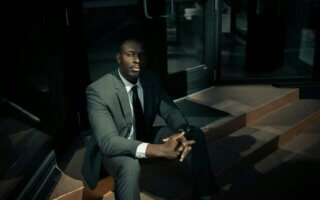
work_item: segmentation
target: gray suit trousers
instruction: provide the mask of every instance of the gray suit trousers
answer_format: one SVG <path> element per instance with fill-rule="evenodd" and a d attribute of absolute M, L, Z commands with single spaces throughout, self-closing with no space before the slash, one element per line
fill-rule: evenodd
<path fill-rule="evenodd" d="M 195 180 L 195 188 L 199 195 L 207 195 L 212 194 L 217 192 L 218 188 L 216 184 L 209 157 L 206 143 L 205 139 L 204 134 L 198 127 L 191 126 L 191 130 L 185 135 L 188 140 L 195 140 L 196 142 L 192 147 L 192 151 L 188 153 L 186 160 L 193 175 Z M 116 199 L 123 200 L 140 200 L 140 190 L 139 186 L 140 172 L 140 164 L 138 159 L 127 156 L 121 156 L 111 157 L 103 156 L 103 166 L 107 173 L 111 175 L 114 179 L 116 184 Z M 167 127 L 156 127 L 153 131 L 153 141 L 146 141 L 149 142 L 158 143 L 162 143 L 162 139 L 171 135 L 172 135 L 172 131 Z"/>

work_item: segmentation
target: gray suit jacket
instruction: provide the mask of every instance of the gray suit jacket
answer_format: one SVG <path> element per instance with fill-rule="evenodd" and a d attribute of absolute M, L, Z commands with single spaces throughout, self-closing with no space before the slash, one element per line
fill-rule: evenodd
<path fill-rule="evenodd" d="M 87 100 L 87 107 L 89 119 L 93 134 L 89 143 L 86 148 L 85 155 L 82 168 L 82 172 L 85 179 L 90 188 L 95 188 L 99 179 L 103 155 L 110 156 L 128 156 L 135 157 L 137 147 L 142 141 L 126 139 L 129 135 L 133 122 L 128 96 L 124 84 L 120 78 L 118 69 L 106 75 L 89 85 L 86 90 Z M 152 126 L 157 113 L 164 119 L 173 132 L 179 129 L 186 127 L 188 123 L 186 119 L 178 109 L 171 99 L 161 87 L 160 80 L 156 75 L 150 72 L 145 72 L 140 75 L 140 79 L 144 92 L 144 112 L 146 129 L 146 133 L 152 133 Z"/>

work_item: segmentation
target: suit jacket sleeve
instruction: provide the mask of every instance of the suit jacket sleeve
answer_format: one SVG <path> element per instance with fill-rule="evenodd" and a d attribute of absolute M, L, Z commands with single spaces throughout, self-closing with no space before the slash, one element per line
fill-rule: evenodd
<path fill-rule="evenodd" d="M 86 91 L 87 99 L 87 106 L 89 119 L 91 126 L 94 138 L 101 151 L 104 155 L 113 156 L 119 156 L 123 155 L 135 157 L 137 146 L 142 142 L 135 140 L 130 140 L 124 137 L 120 136 L 117 128 L 109 108 L 101 98 L 97 91 L 89 86 Z"/>
<path fill-rule="evenodd" d="M 176 131 L 181 129 L 185 130 L 188 128 L 189 124 L 186 118 L 183 114 L 175 104 L 171 98 L 164 89 L 160 86 L 159 91 L 159 101 L 158 112 L 160 116 L 164 119 L 172 131 L 176 132 Z"/>

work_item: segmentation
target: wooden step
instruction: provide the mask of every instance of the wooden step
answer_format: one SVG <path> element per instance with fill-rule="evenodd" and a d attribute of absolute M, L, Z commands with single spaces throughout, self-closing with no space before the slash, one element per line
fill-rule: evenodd
<path fill-rule="evenodd" d="M 113 196 L 114 187 L 115 187 L 114 181 L 112 177 L 110 176 L 104 178 L 100 180 L 99 181 L 96 188 L 92 190 L 87 186 L 83 184 L 83 181 L 75 179 L 65 174 L 62 174 L 62 175 L 54 190 L 51 194 L 49 198 L 49 199 L 58 200 L 71 200 L 84 199 L 88 200 L 101 199 L 105 197 L 108 197 Z"/>
<path fill-rule="evenodd" d="M 256 162 L 283 145 L 292 139 L 300 133 L 306 128 L 319 120 L 320 116 L 320 100 L 297 100 L 297 101 L 271 113 L 263 118 L 233 133 L 226 137 L 209 144 L 209 152 L 211 153 L 212 163 L 214 168 L 218 175 L 219 181 L 222 185 L 228 182 L 237 171 L 238 169 Z"/>
<path fill-rule="evenodd" d="M 281 149 L 286 150 L 292 152 L 310 157 L 311 157 L 320 161 L 320 119 L 317 121 L 311 126 L 302 131 L 301 134 L 297 135 L 293 140 L 281 146 Z"/>
<path fill-rule="evenodd" d="M 202 130 L 206 133 L 206 137 L 209 142 L 219 138 L 223 137 L 257 120 L 271 112 L 298 99 L 299 97 L 299 89 L 293 89 L 275 88 L 269 85 L 239 85 L 237 86 L 221 86 L 208 89 L 202 92 L 187 96 L 187 98 L 192 101 L 229 113 L 230 115 L 208 124 L 202 127 Z"/>
<path fill-rule="evenodd" d="M 92 190 L 86 185 L 84 184 L 85 182 L 81 173 L 82 164 L 84 155 L 84 149 L 82 141 L 77 141 L 70 150 L 66 152 L 66 156 L 67 163 L 59 163 L 59 166 L 63 168 L 63 170 L 60 170 L 62 174 L 54 189 L 51 193 L 49 199 L 61 200 L 86 199 L 90 200 L 93 199 L 101 199 L 105 196 L 107 196 L 114 191 L 115 186 L 114 181 L 110 176 L 102 178 L 98 183 L 96 189 Z"/>
<path fill-rule="evenodd" d="M 223 188 L 219 196 L 218 200 L 247 199 L 272 199 L 276 197 L 278 199 L 312 199 L 318 195 L 318 185 L 314 181 L 320 179 L 320 174 L 319 170 L 320 164 L 320 119 L 312 125 L 304 130 L 298 135 L 290 141 L 279 148 L 253 165 L 249 165 L 235 173 L 231 182 Z"/>
<path fill-rule="evenodd" d="M 218 181 L 222 187 L 230 182 L 237 172 L 246 167 L 255 163 L 290 141 L 296 136 L 307 128 L 320 120 L 320 100 L 298 100 L 290 104 L 269 114 L 257 121 L 234 132 L 226 137 L 219 139 L 208 144 L 209 151 L 213 167 L 217 175 Z M 156 191 L 151 191 L 153 187 L 149 187 L 148 193 L 154 194 L 159 193 L 154 199 L 191 199 L 192 195 L 192 187 L 190 186 L 192 178 L 186 174 L 182 175 L 181 168 L 175 168 L 169 166 L 162 166 L 164 171 L 170 171 L 173 174 L 162 172 L 160 177 L 158 172 L 151 173 L 145 180 L 150 181 L 146 184 L 161 185 L 162 187 Z M 171 190 L 171 194 L 165 194 L 169 187 Z M 176 180 L 170 180 L 175 173 Z M 183 183 L 178 183 L 179 179 L 184 180 Z M 187 181 L 184 177 L 188 177 Z M 182 190 L 183 186 L 185 191 Z M 180 173 L 180 176 L 176 175 Z"/>
<path fill-rule="evenodd" d="M 317 122 L 320 118 L 320 100 L 298 100 L 290 104 L 269 114 L 257 121 L 234 132 L 228 136 L 215 141 L 208 145 L 209 150 L 211 157 L 213 166 L 220 184 L 224 185 L 229 182 L 237 171 L 260 160 L 292 139 L 306 128 Z M 142 177 L 142 193 L 152 194 L 155 195 L 154 199 L 191 199 L 192 191 L 192 179 L 190 175 L 182 172 L 182 166 L 171 166 L 175 164 L 167 162 L 167 165 L 157 166 L 156 171 L 151 169 L 146 177 Z"/>
<path fill-rule="evenodd" d="M 283 163 L 289 160 L 299 159 L 301 158 L 309 160 L 315 160 L 320 161 L 320 118 L 313 124 L 305 129 L 298 135 L 290 141 L 280 147 L 278 150 L 267 156 L 256 164 L 255 165 L 256 169 L 261 173 L 266 173 L 272 170 L 282 163 Z"/>
<path fill-rule="evenodd" d="M 224 86 L 212 88 L 196 93 L 185 98 L 190 101 L 229 113 L 229 115 L 201 127 L 206 134 L 207 140 L 210 143 L 231 133 L 251 123 L 273 111 L 299 98 L 299 90 L 295 89 L 280 89 L 265 85 L 261 85 L 251 86 L 245 85 L 243 86 Z M 192 193 L 190 182 L 188 182 L 188 177 L 190 177 L 181 170 L 174 174 L 171 174 L 167 172 L 162 172 L 155 170 L 160 166 L 155 166 L 145 170 L 147 173 L 141 175 L 143 180 L 141 184 L 142 189 L 145 188 L 141 193 L 142 199 L 162 199 L 166 197 L 182 199 L 188 199 Z M 69 193 L 66 191 L 55 195 L 55 199 L 63 195 L 65 196 L 61 199 L 68 199 L 74 195 L 83 198 L 85 193 L 83 192 L 91 194 L 91 197 L 85 197 L 89 199 L 92 197 L 95 198 L 94 193 L 88 192 L 85 186 L 75 184 L 76 187 L 69 189 Z M 177 190 L 177 193 L 173 193 L 172 190 L 164 189 L 167 187 L 161 187 L 159 191 L 157 192 L 156 188 L 163 185 L 165 186 L 169 177 L 176 177 L 171 181 L 171 185 L 179 185 L 179 187 L 173 187 L 172 189 Z M 107 190 L 103 196 L 104 199 L 114 199 L 114 194 Z M 81 166 L 80 161 L 75 161 L 79 164 L 68 164 L 73 166 L 72 169 L 75 166 Z M 164 168 L 169 169 L 173 164 L 169 162 Z M 63 188 L 63 185 L 69 184 L 68 181 L 59 183 Z M 73 181 L 81 181 L 81 178 L 73 178 Z M 155 173 L 157 176 L 157 182 L 153 176 Z M 185 180 L 182 182 L 175 182 L 174 180 Z M 72 177 L 75 175 L 67 174 Z M 179 165 L 177 169 L 182 168 Z M 180 175 L 180 178 L 176 178 Z"/>

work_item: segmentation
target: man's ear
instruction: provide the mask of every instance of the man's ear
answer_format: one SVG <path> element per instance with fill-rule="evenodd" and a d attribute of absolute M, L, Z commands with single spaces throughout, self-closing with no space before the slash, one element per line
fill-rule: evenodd
<path fill-rule="evenodd" d="M 116 57 L 117 63 L 120 64 L 120 54 L 118 53 L 117 52 Z"/>

